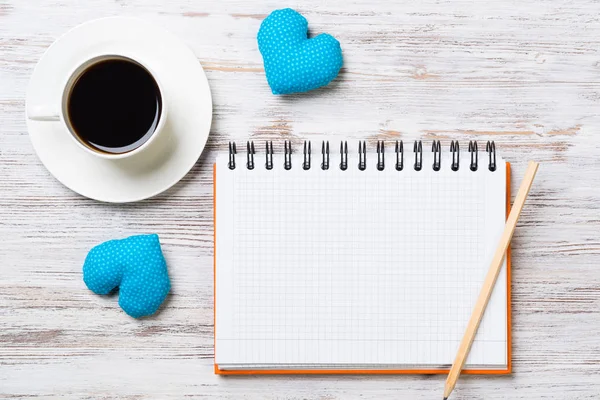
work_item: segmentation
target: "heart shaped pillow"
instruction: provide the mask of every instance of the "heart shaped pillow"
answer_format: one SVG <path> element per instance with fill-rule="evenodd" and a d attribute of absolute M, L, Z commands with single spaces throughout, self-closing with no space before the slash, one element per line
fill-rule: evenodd
<path fill-rule="evenodd" d="M 328 34 L 321 34 L 308 40 L 308 22 L 301 14 L 291 9 L 287 8 L 274 11 L 262 22 L 258 35 L 258 46 L 263 58 L 267 80 L 273 94 L 287 94 L 299 92 L 304 92 L 324 86 L 333 80 L 338 74 L 343 62 L 340 44 L 334 37 Z"/>
<path fill-rule="evenodd" d="M 137 318 L 154 314 L 163 302 L 170 290 L 170 283 L 166 264 L 157 234 L 134 236 L 120 240 L 110 240 L 92 248 L 86 258 L 83 268 L 83 279 L 87 287 L 95 293 L 104 295 L 119 287 L 119 305 L 130 316 Z"/>

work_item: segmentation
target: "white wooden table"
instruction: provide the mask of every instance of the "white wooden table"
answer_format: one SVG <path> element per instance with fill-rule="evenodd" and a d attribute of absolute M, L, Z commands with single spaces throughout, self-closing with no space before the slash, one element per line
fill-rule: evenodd
<path fill-rule="evenodd" d="M 123 398 L 332 399 L 441 399 L 444 376 L 217 377 L 213 373 L 213 322 L 212 277 L 213 235 L 211 163 L 230 139 L 291 139 L 298 142 L 326 133 L 342 138 L 442 140 L 446 147 L 450 140 L 495 140 L 500 153 L 513 163 L 514 192 L 530 158 L 542 164 L 513 241 L 513 376 L 498 377 L 463 377 L 457 388 L 454 399 L 598 399 L 600 385 L 600 3 L 589 1 L 377 1 L 315 0 L 288 2 L 308 18 L 313 33 L 330 32 L 341 41 L 346 63 L 340 76 L 330 87 L 307 94 L 275 98 L 267 87 L 255 38 L 262 18 L 282 4 L 276 1 L 106 0 L 0 0 L 0 397 Z M 32 150 L 24 120 L 25 90 L 33 67 L 46 48 L 67 29 L 89 19 L 111 15 L 140 16 L 172 31 L 190 45 L 207 72 L 214 98 L 213 128 L 206 150 L 192 171 L 176 187 L 153 199 L 134 204 L 110 205 L 82 198 L 60 185 L 43 167 Z M 88 248 L 104 240 L 145 232 L 159 233 L 169 265 L 173 288 L 165 306 L 157 316 L 137 322 L 118 309 L 116 297 L 98 297 L 87 290 L 81 279 L 81 266 Z"/>

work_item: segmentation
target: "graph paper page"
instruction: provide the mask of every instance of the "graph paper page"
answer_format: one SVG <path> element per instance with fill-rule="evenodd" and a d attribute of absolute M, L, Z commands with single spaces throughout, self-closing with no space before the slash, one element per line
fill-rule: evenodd
<path fill-rule="evenodd" d="M 446 156 L 440 171 L 432 171 L 430 158 L 425 157 L 422 171 L 415 171 L 409 162 L 401 172 L 388 165 L 383 172 L 375 169 L 374 154 L 369 154 L 367 170 L 358 171 L 358 160 L 350 157 L 348 170 L 342 172 L 333 160 L 331 169 L 322 171 L 318 162 L 308 171 L 301 169 L 301 155 L 294 155 L 291 170 L 284 170 L 282 157 L 275 157 L 273 170 L 266 170 L 260 162 L 254 170 L 248 170 L 242 157 L 235 170 L 227 169 L 227 157 L 218 157 L 216 164 L 216 336 L 215 362 L 222 367 L 236 368 L 281 366 L 293 368 L 374 367 L 398 366 L 444 368 L 452 363 L 503 228 L 506 214 L 506 164 L 500 160 L 498 169 L 493 173 L 484 166 L 474 172 L 464 165 L 457 171 L 452 171 Z M 467 362 L 467 366 L 504 367 L 507 363 L 507 297 L 505 264 L 499 277 Z"/>

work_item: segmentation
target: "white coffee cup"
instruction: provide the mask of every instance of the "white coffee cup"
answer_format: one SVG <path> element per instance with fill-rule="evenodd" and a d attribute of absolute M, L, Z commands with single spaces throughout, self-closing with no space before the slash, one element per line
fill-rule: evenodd
<path fill-rule="evenodd" d="M 79 147 L 83 150 L 95 156 L 106 159 L 121 159 L 130 157 L 141 152 L 152 144 L 160 134 L 164 133 L 167 116 L 167 106 L 162 85 L 150 66 L 143 61 L 133 56 L 121 54 L 105 54 L 95 56 L 84 61 L 74 68 L 66 80 L 61 86 L 62 89 L 61 94 L 54 104 L 38 105 L 28 108 L 27 113 L 27 118 L 36 121 L 44 121 L 64 124 L 65 130 Z M 134 63 L 145 69 L 155 82 L 161 97 L 161 102 L 160 113 L 150 137 L 138 146 L 125 152 L 106 152 L 85 142 L 77 133 L 71 123 L 68 113 L 69 100 L 72 94 L 73 88 L 80 77 L 91 68 L 99 63 L 112 60 L 122 60 Z"/>

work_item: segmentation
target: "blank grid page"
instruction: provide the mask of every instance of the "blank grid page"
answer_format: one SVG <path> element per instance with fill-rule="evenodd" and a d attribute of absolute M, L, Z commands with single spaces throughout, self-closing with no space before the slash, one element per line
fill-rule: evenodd
<path fill-rule="evenodd" d="M 274 366 L 306 368 L 392 368 L 396 366 L 442 368 L 451 365 L 504 225 L 506 175 L 503 161 L 495 173 L 483 168 L 474 173 L 464 164 L 454 173 L 446 161 L 439 172 L 432 171 L 431 160 L 425 159 L 423 171 L 415 171 L 409 163 L 402 172 L 389 165 L 384 171 L 377 171 L 370 153 L 367 171 L 358 171 L 357 160 L 350 158 L 348 171 L 342 171 L 333 163 L 331 170 L 323 171 L 314 161 L 312 170 L 304 171 L 296 154 L 292 170 L 284 170 L 282 158 L 276 158 L 274 170 L 266 170 L 260 163 L 250 172 L 241 162 L 235 170 L 228 170 L 226 157 L 218 157 L 216 168 L 216 361 L 221 368 L 268 367 Z M 507 363 L 507 302 L 505 265 L 501 273 L 466 365 L 503 368 Z"/>

